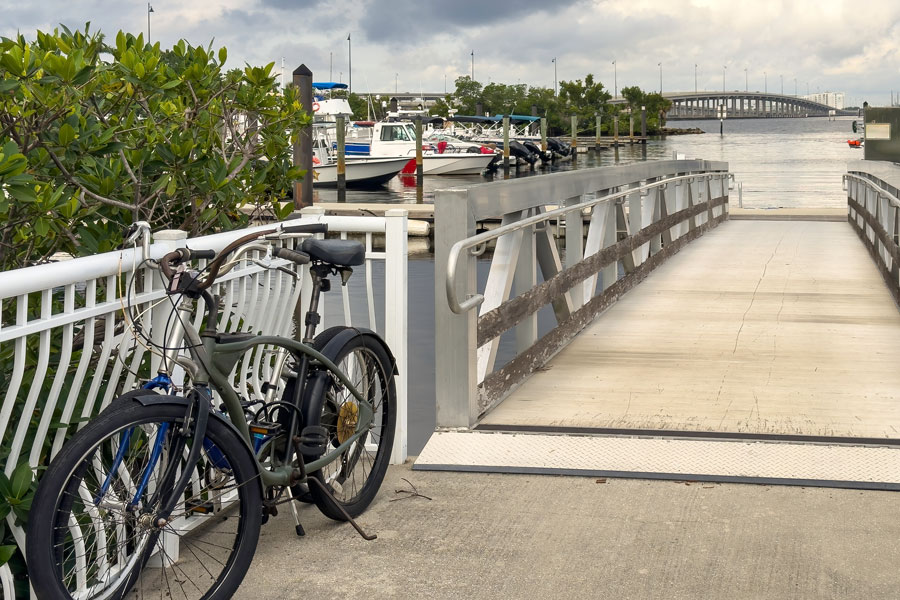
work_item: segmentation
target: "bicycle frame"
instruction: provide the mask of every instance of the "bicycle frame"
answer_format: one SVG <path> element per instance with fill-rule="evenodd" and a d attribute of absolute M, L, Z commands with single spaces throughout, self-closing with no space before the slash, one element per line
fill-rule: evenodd
<path fill-rule="evenodd" d="M 177 315 L 173 329 L 170 333 L 160 373 L 168 375 L 169 366 L 177 364 L 188 370 L 195 390 L 209 386 L 220 395 L 229 418 L 249 448 L 253 450 L 253 440 L 240 398 L 231 385 L 228 371 L 218 368 L 216 359 L 220 357 L 222 363 L 232 366 L 247 352 L 258 346 L 275 346 L 302 358 L 306 357 L 309 365 L 325 368 L 339 380 L 358 402 L 360 410 L 356 431 L 342 443 L 315 460 L 305 464 L 301 479 L 297 479 L 296 469 L 287 464 L 275 467 L 263 463 L 257 453 L 253 452 L 264 487 L 283 486 L 303 481 L 307 472 L 317 471 L 335 460 L 367 432 L 375 414 L 374 408 L 368 400 L 332 361 L 307 343 L 274 335 L 255 336 L 232 342 L 221 342 L 216 339 L 220 332 L 205 332 L 201 334 L 193 327 L 190 317 L 193 312 L 193 301 L 186 297 L 173 309 Z M 205 299 L 208 325 L 218 320 L 218 306 Z M 280 379 L 285 360 L 281 359 L 276 361 L 272 381 Z M 190 360 L 178 355 L 182 340 L 187 340 Z M 302 397 L 307 380 L 298 373 L 298 397 Z M 310 310 L 315 310 L 316 300 L 314 292 Z M 284 433 L 290 439 L 295 432 L 288 431 Z"/>

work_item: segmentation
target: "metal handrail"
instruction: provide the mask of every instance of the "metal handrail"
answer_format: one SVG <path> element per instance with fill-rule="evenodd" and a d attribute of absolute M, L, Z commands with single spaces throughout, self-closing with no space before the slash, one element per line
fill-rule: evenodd
<path fill-rule="evenodd" d="M 452 313 L 462 314 L 484 303 L 484 296 L 477 293 L 460 303 L 456 296 L 456 278 L 459 256 L 464 249 L 475 247 L 512 232 L 526 228 L 543 221 L 575 211 L 580 211 L 598 204 L 659 187 L 663 187 L 670 183 L 687 180 L 706 179 L 723 176 L 733 180 L 735 174 L 718 171 L 670 177 L 620 192 L 596 198 L 577 204 L 556 209 L 503 226 L 488 232 L 484 232 L 456 242 L 449 251 L 445 282 L 447 300 Z"/>
<path fill-rule="evenodd" d="M 900 200 L 894 195 L 883 188 L 875 184 L 871 179 L 850 173 L 847 173 L 842 176 L 844 182 L 852 178 L 864 183 L 869 187 L 873 189 L 878 193 L 887 197 L 891 204 L 900 209 Z"/>

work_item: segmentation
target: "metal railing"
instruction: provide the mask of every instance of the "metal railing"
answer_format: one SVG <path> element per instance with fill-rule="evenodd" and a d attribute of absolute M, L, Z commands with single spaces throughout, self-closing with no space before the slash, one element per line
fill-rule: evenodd
<path fill-rule="evenodd" d="M 469 427 L 544 364 L 600 313 L 682 246 L 728 217 L 728 163 L 694 160 L 674 160 L 586 170 L 435 192 L 435 278 L 437 426 L 442 427 Z M 508 331 L 515 336 L 515 357 L 497 367 L 501 336 Z M 544 306 L 552 306 L 557 326 L 539 338 L 537 313 Z M 490 242 L 495 244 L 486 281 L 479 287 L 476 264 Z M 500 218 L 499 228 L 479 232 L 479 223 Z"/>
<path fill-rule="evenodd" d="M 843 186 L 848 195 L 848 220 L 869 251 L 896 302 L 900 305 L 900 198 L 900 167 L 890 163 L 867 161 L 859 161 L 848 166 L 848 173 L 843 176 Z"/>
<path fill-rule="evenodd" d="M 12 321 L 0 320 L 0 375 L 4 380 L 5 394 L 0 410 L 0 438 L 9 451 L 3 470 L 8 477 L 24 458 L 34 468 L 47 464 L 70 435 L 122 393 L 135 388 L 156 372 L 160 353 L 134 333 L 133 320 L 140 318 L 152 341 L 161 345 L 171 310 L 159 273 L 140 263 L 142 251 L 136 248 L 0 273 L 0 315 L 13 315 Z M 395 464 L 406 460 L 407 326 L 407 211 L 391 210 L 383 217 L 332 217 L 315 208 L 303 210 L 303 222 L 318 221 L 327 223 L 331 232 L 365 236 L 365 285 L 341 286 L 340 310 L 330 310 L 327 295 L 323 327 L 340 324 L 369 327 L 383 335 L 397 359 L 398 426 L 391 458 Z M 305 311 L 311 287 L 308 268 L 286 263 L 279 269 L 265 269 L 250 260 L 218 279 L 214 292 L 224 300 L 220 326 L 223 330 L 292 336 L 296 303 Z M 263 385 L 273 366 L 274 354 L 263 349 L 246 354 L 232 372 L 232 382 L 244 398 L 264 397 Z M 187 240 L 184 232 L 161 232 L 155 235 L 149 256 L 157 259 L 179 245 L 218 251 L 249 230 L 242 230 Z M 0 581 L 5 597 L 12 598 L 12 578 L 7 565 L 0 567 Z M 6 518 L 20 548 L 24 550 L 25 538 L 12 513 Z M 384 289 L 375 289 L 372 264 L 384 262 Z M 376 252 L 372 243 L 375 235 L 384 235 L 386 249 Z M 283 244 L 292 248 L 297 240 L 288 237 Z M 126 304 L 132 306 L 131 315 L 122 311 Z M 250 258 L 261 259 L 257 250 Z"/>

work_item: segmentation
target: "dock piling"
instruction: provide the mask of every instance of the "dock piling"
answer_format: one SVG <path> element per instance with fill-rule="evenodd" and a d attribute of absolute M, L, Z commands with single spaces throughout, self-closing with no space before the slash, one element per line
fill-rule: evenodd
<path fill-rule="evenodd" d="M 510 154 L 509 143 L 510 145 L 509 134 L 510 120 L 508 115 L 504 115 L 502 119 L 503 137 L 503 163 L 504 173 L 508 175 L 510 166 Z"/>
<path fill-rule="evenodd" d="M 313 188 L 312 147 L 311 128 L 304 128 L 297 137 L 297 141 L 294 145 L 293 154 L 294 165 L 299 166 L 308 172 L 303 181 L 294 181 L 294 207 L 298 209 L 313 205 Z M 303 109 L 307 114 L 312 115 L 313 96 L 312 91 L 312 72 L 305 64 L 301 64 L 298 68 L 293 71 L 293 85 L 299 89 L 300 102 Z"/>
<path fill-rule="evenodd" d="M 571 115 L 570 119 L 571 123 L 571 131 L 572 141 L 571 145 L 572 155 L 572 161 L 577 163 L 578 145 L 578 140 L 577 136 L 578 132 L 577 125 L 578 127 L 578 120 L 576 115 Z"/>
<path fill-rule="evenodd" d="M 346 169 L 345 146 L 345 120 L 343 116 L 336 116 L 336 123 L 337 145 L 337 198 L 338 202 L 346 202 Z"/>
<path fill-rule="evenodd" d="M 546 153 L 548 148 L 547 137 L 547 121 L 546 117 L 542 117 L 540 120 L 541 149 L 542 153 Z"/>
<path fill-rule="evenodd" d="M 416 116 L 415 121 L 416 143 L 416 154 L 415 158 L 416 162 L 416 168 L 417 186 L 421 187 L 423 183 L 423 169 L 422 146 L 423 143 L 422 120 L 421 116 Z"/>
<path fill-rule="evenodd" d="M 601 125 L 602 117 L 599 113 L 595 115 L 596 121 L 596 128 L 595 151 L 599 151 L 601 143 Z"/>

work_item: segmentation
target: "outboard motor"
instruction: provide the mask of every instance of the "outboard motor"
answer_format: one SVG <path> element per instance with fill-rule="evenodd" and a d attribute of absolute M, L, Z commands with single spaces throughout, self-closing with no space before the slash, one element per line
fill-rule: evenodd
<path fill-rule="evenodd" d="M 535 155 L 539 157 L 543 162 L 549 162 L 552 158 L 552 154 L 548 146 L 548 151 L 545 153 L 541 151 L 540 147 L 530 140 L 523 142 L 524 146 Z"/>
<path fill-rule="evenodd" d="M 509 145 L 510 155 L 514 156 L 518 159 L 520 158 L 530 165 L 534 165 L 538 157 L 534 154 L 520 142 L 514 140 L 510 140 Z"/>
<path fill-rule="evenodd" d="M 567 156 L 570 154 L 571 150 L 570 146 L 562 142 L 556 138 L 548 138 L 548 148 L 552 150 L 555 153 L 560 156 Z"/>

